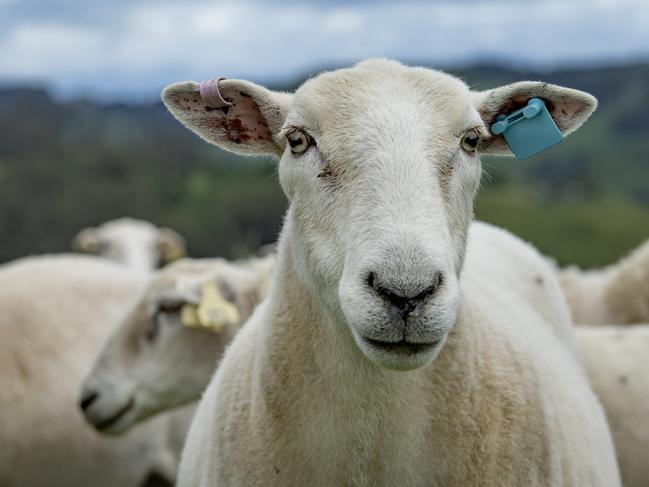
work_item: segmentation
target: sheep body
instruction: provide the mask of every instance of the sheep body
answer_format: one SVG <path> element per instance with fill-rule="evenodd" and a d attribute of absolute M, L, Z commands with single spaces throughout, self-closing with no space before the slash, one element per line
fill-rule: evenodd
<path fill-rule="evenodd" d="M 26 258 L 0 267 L 0 368 L 3 372 L 0 376 L 0 483 L 3 487 L 112 486 L 139 486 L 152 470 L 168 477 L 174 476 L 177 453 L 168 448 L 166 418 L 161 418 L 119 438 L 101 437 L 85 423 L 78 405 L 78 390 L 97 349 L 126 308 L 133 294 L 141 289 L 145 281 L 144 276 L 95 257 L 57 255 Z"/>
<path fill-rule="evenodd" d="M 290 202 L 279 244 L 279 254 L 270 293 L 235 338 L 198 407 L 182 457 L 178 484 L 183 487 L 223 485 L 563 485 L 618 486 L 619 476 L 605 416 L 571 348 L 561 338 L 561 328 L 554 326 L 524 297 L 533 291 L 507 287 L 497 272 L 465 260 L 473 203 L 482 171 L 476 152 L 506 153 L 504 140 L 488 136 L 486 129 L 498 115 L 537 95 L 549 100 L 558 127 L 566 134 L 576 129 L 596 107 L 596 100 L 586 93 L 537 82 L 520 82 L 475 94 L 460 80 L 437 71 L 408 67 L 386 60 L 370 60 L 354 67 L 320 75 L 306 82 L 294 94 L 276 93 L 240 79 L 216 82 L 231 105 L 223 111 L 205 87 L 189 81 L 172 85 L 162 93 L 166 105 L 179 120 L 207 140 L 235 153 L 280 155 L 279 180 Z M 559 292 L 558 314 L 565 302 Z"/>
<path fill-rule="evenodd" d="M 569 307 L 553 267 L 547 260 L 534 246 L 508 231 L 490 224 L 477 221 L 470 226 L 465 265 L 476 271 L 482 272 L 490 276 L 492 286 L 497 286 L 503 289 L 511 289 L 516 296 L 530 304 L 545 324 L 549 326 L 564 344 L 577 355 L 577 347 Z"/>
<path fill-rule="evenodd" d="M 649 240 L 648 240 L 618 262 L 606 290 L 605 302 L 615 320 L 610 323 L 644 323 L 649 322 Z"/>
<path fill-rule="evenodd" d="M 608 419 L 614 442 L 623 483 L 627 487 L 645 487 L 649 478 L 649 466 L 646 455 L 649 451 L 649 374 L 649 325 L 644 324 L 633 327 L 607 326 L 588 326 L 578 327 L 576 332 L 585 369 L 593 388 L 603 405 Z"/>
<path fill-rule="evenodd" d="M 584 271 L 574 266 L 559 270 L 560 280 L 571 309 L 573 319 L 576 324 L 605 325 L 613 323 L 628 324 L 649 322 L 649 240 L 618 262 L 602 269 Z"/>
<path fill-rule="evenodd" d="M 209 279 L 221 281 L 227 285 L 239 309 L 243 320 L 247 319 L 255 307 L 266 295 L 270 286 L 270 277 L 275 257 L 271 256 L 230 263 L 221 259 L 186 259 L 175 262 L 156 272 L 149 281 L 133 312 L 128 314 L 106 342 L 99 354 L 94 369 L 86 380 L 84 389 L 93 392 L 99 389 L 102 400 L 111 400 L 111 396 L 124 395 L 121 390 L 124 383 L 135 382 L 136 391 L 156 392 L 156 396 L 137 403 L 148 403 L 150 411 L 163 412 L 178 405 L 179 397 L 184 402 L 198 399 L 207 385 L 226 344 L 232 339 L 235 330 L 224 330 L 218 334 L 185 328 L 179 323 L 180 315 L 175 313 L 173 323 L 167 323 L 164 329 L 174 329 L 177 333 L 169 350 L 162 344 L 151 344 L 149 351 L 128 346 L 134 340 L 133 335 L 143 335 L 151 326 L 151 314 L 143 311 L 155 306 L 161 298 L 184 299 L 177 290 L 190 282 L 199 283 Z M 468 265 L 490 275 L 494 285 L 515 289 L 517 294 L 533 305 L 536 311 L 566 345 L 574 349 L 574 335 L 567 305 L 564 300 L 554 270 L 535 248 L 506 230 L 481 222 L 474 222 L 470 228 L 466 260 Z M 126 396 L 117 401 L 111 401 L 118 405 L 129 401 Z M 188 383 L 195 386 L 189 391 Z M 158 353 L 154 358 L 146 356 Z M 133 422 L 121 426 L 127 428 Z M 171 368 L 164 365 L 173 363 Z"/>
<path fill-rule="evenodd" d="M 462 279 L 463 300 L 455 327 L 434 365 L 406 373 L 382 370 L 362 360 L 343 343 L 337 342 L 326 330 L 329 325 L 292 270 L 290 241 L 283 239 L 276 278 L 268 300 L 260 305 L 230 346 L 194 417 L 181 462 L 180 486 L 239 485 L 571 485 L 611 486 L 620 485 L 602 410 L 569 351 L 528 305 L 512 296 L 516 290 L 492 287 L 489 276 L 466 267 Z M 566 408 L 581 412 L 573 417 L 558 413 Z"/>
<path fill-rule="evenodd" d="M 74 238 L 72 244 L 74 250 L 89 254 L 95 254 L 136 269 L 148 271 L 152 270 L 161 265 L 185 256 L 185 239 L 173 229 L 157 226 L 147 221 L 125 217 L 105 222 L 97 227 L 87 227 L 81 230 Z"/>
<path fill-rule="evenodd" d="M 570 307 L 571 315 L 575 324 L 603 324 L 615 322 L 615 317 L 607 305 L 606 298 L 606 288 L 610 280 L 611 273 L 607 270 L 600 270 L 582 271 L 574 265 L 560 270 L 559 275 L 560 282 Z"/>

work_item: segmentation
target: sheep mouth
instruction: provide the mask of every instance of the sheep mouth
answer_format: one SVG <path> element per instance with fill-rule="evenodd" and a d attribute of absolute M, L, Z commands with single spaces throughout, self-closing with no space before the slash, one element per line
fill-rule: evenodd
<path fill-rule="evenodd" d="M 113 426 L 128 412 L 135 406 L 135 401 L 132 397 L 128 402 L 113 415 L 105 420 L 100 422 L 95 425 L 96 429 L 100 431 L 106 430 Z"/>
<path fill-rule="evenodd" d="M 440 343 L 441 339 L 432 342 L 420 343 L 411 342 L 404 339 L 397 342 L 389 342 L 372 339 L 364 337 L 364 340 L 373 347 L 388 353 L 404 355 L 415 355 L 429 351 Z"/>

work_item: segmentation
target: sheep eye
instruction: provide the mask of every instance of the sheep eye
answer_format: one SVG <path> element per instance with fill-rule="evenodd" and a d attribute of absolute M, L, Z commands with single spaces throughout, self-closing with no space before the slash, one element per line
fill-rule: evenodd
<path fill-rule="evenodd" d="M 313 140 L 308 134 L 303 131 L 299 129 L 294 129 L 286 135 L 289 146 L 292 153 L 297 154 L 301 154 L 305 152 L 312 144 Z"/>
<path fill-rule="evenodd" d="M 462 149 L 468 153 L 474 153 L 479 143 L 480 138 L 476 132 L 471 130 L 464 134 L 461 141 L 461 145 Z"/>
<path fill-rule="evenodd" d="M 180 312 L 184 304 L 183 300 L 162 300 L 158 305 L 157 309 L 157 313 L 161 313 L 172 314 Z"/>
<path fill-rule="evenodd" d="M 151 343 L 155 340 L 158 335 L 159 329 L 159 325 L 158 320 L 156 315 L 152 320 L 147 327 L 145 331 L 145 337 L 147 342 Z"/>
<path fill-rule="evenodd" d="M 148 342 L 153 342 L 158 335 L 160 327 L 160 321 L 159 319 L 161 314 L 175 314 L 181 312 L 182 308 L 185 304 L 183 300 L 177 299 L 162 299 L 156 306 L 154 314 L 151 318 L 150 324 L 145 331 L 145 337 Z"/>

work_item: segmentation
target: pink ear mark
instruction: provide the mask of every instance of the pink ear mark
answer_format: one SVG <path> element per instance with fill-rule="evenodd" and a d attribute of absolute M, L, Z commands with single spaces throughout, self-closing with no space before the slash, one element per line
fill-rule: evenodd
<path fill-rule="evenodd" d="M 271 131 L 255 97 L 257 88 L 253 85 L 233 80 L 226 82 L 224 94 L 220 90 L 220 81 L 226 78 L 217 78 L 201 82 L 197 90 L 195 85 L 170 97 L 169 103 L 182 120 L 196 132 L 209 141 L 228 148 L 241 147 L 237 152 L 246 153 L 271 153 L 277 151 Z"/>
<path fill-rule="evenodd" d="M 200 82 L 199 91 L 200 95 L 204 100 L 211 99 L 215 99 L 223 106 L 232 106 L 233 104 L 225 100 L 222 96 L 219 89 L 219 82 L 226 78 L 222 77 L 218 78 Z"/>

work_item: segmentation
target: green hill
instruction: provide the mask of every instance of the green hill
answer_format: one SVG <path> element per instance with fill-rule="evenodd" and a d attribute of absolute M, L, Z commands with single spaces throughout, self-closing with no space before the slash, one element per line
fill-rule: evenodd
<path fill-rule="evenodd" d="M 192 256 L 241 256 L 275 239 L 286 204 L 271 161 L 236 158 L 209 146 L 180 126 L 159 103 L 149 105 L 101 104 L 91 101 L 57 102 L 41 89 L 0 88 L 0 262 L 28 254 L 67 250 L 73 234 L 81 227 L 124 215 L 143 218 L 176 228 L 188 238 Z M 483 189 L 478 199 L 477 216 L 509 228 L 564 263 L 573 262 L 586 266 L 607 264 L 649 236 L 649 98 L 649 64 L 598 69 L 535 73 L 485 66 L 455 72 L 478 90 L 521 79 L 539 79 L 590 91 L 600 99 L 600 107 L 589 123 L 561 145 L 528 161 L 509 159 L 485 159 Z"/>

